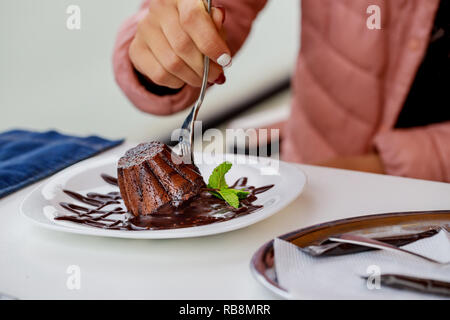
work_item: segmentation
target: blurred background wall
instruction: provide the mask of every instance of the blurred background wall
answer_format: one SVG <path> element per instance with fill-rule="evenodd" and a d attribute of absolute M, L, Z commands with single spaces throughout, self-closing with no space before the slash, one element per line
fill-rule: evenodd
<path fill-rule="evenodd" d="M 124 19 L 137 10 L 140 0 L 0 0 L 0 108 L 0 131 L 16 128 L 22 128 L 39 130 L 56 129 L 66 133 L 80 135 L 97 134 L 112 138 L 126 137 L 131 140 L 140 141 L 148 139 L 166 139 L 173 128 L 179 127 L 186 114 L 182 113 L 167 117 L 157 117 L 140 112 L 131 105 L 114 82 L 111 64 L 112 49 L 117 30 Z M 291 73 L 298 51 L 300 0 L 271 0 L 258 18 L 247 42 L 234 61 L 232 68 L 227 71 L 227 83 L 223 86 L 216 86 L 209 91 L 200 114 L 201 119 L 214 119 L 218 115 L 285 80 Z M 81 9 L 81 30 L 70 30 L 66 29 L 67 9 L 68 5 L 78 5 Z M 270 108 L 288 104 L 289 94 L 285 92 L 275 100 L 268 101 Z"/>

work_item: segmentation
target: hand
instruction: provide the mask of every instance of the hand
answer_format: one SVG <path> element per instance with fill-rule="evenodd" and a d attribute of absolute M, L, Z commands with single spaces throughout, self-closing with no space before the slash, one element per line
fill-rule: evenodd
<path fill-rule="evenodd" d="M 316 163 L 315 164 L 320 166 L 352 170 L 374 173 L 384 174 L 383 164 L 379 155 L 375 153 L 372 153 L 359 156 L 337 157 L 332 159 Z"/>
<path fill-rule="evenodd" d="M 187 84 L 196 87 L 200 87 L 203 75 L 203 54 L 211 58 L 208 82 L 222 84 L 225 80 L 222 68 L 231 64 L 231 53 L 224 39 L 223 22 L 225 18 L 225 11 L 221 8 L 212 8 L 212 16 L 209 15 L 202 0 L 151 0 L 147 15 L 139 22 L 136 35 L 129 48 L 129 55 L 132 63 L 137 70 L 157 85 L 177 89 Z"/>

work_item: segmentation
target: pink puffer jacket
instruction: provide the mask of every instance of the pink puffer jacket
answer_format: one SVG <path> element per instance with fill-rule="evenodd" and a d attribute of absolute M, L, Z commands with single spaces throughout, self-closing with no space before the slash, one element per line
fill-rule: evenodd
<path fill-rule="evenodd" d="M 291 115 L 285 128 L 282 150 L 284 160 L 309 163 L 343 155 L 359 155 L 376 149 L 380 154 L 387 174 L 450 182 L 450 122 L 408 129 L 393 129 L 396 121 L 427 48 L 435 14 L 440 0 L 302 0 L 302 45 L 293 79 L 293 101 Z M 160 97 L 148 92 L 138 81 L 128 56 L 128 48 L 136 30 L 137 21 L 143 17 L 151 0 L 146 0 L 142 5 L 138 13 L 125 22 L 118 34 L 113 60 L 115 75 L 119 85 L 131 101 L 143 111 L 159 115 L 171 114 L 189 106 L 197 97 L 198 89 L 186 86 L 178 94 Z M 257 13 L 264 7 L 266 0 L 215 0 L 213 4 L 225 6 L 227 13 L 226 25 L 228 42 L 233 54 L 237 52 L 247 37 Z M 366 26 L 368 5 L 381 6 L 382 30 L 370 30 Z"/>

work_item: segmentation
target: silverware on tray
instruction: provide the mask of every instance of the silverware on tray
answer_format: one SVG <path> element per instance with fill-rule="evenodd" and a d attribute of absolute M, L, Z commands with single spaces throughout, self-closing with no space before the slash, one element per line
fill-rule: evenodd
<path fill-rule="evenodd" d="M 450 283 L 448 282 L 430 279 L 409 276 L 394 274 L 384 274 L 380 276 L 380 284 L 385 286 L 397 289 L 409 290 L 418 292 L 423 293 L 441 295 L 441 296 L 450 297 Z M 367 281 L 368 277 L 361 277 Z"/>
<path fill-rule="evenodd" d="M 321 256 L 333 256 L 359 252 L 362 250 L 356 250 L 354 246 L 371 249 L 377 249 L 390 251 L 410 255 L 423 260 L 445 267 L 450 265 L 450 262 L 441 262 L 419 254 L 398 247 L 395 243 L 402 243 L 398 245 L 403 245 L 435 235 L 441 230 L 447 231 L 446 229 L 436 228 L 421 233 L 387 238 L 391 243 L 383 241 L 352 234 L 346 234 L 330 237 L 320 245 L 300 248 L 300 250 L 316 257 Z M 450 297 L 450 282 L 424 278 L 415 277 L 397 274 L 382 274 L 380 277 L 380 284 L 389 287 L 397 289 L 409 290 L 423 293 L 441 295 L 441 296 Z M 343 245 L 347 246 L 347 248 L 337 248 Z M 368 278 L 364 276 L 363 279 L 367 280 Z"/>
<path fill-rule="evenodd" d="M 408 250 L 400 248 L 394 245 L 374 239 L 369 238 L 358 235 L 350 234 L 344 234 L 338 236 L 330 237 L 328 240 L 335 242 L 342 243 L 346 243 L 363 246 L 371 248 L 384 250 L 394 252 L 405 254 L 442 266 L 446 266 L 450 265 L 450 262 L 441 262 Z"/>
<path fill-rule="evenodd" d="M 318 245 L 311 245 L 300 249 L 312 256 L 337 256 L 367 251 L 376 249 L 374 248 L 347 243 L 335 242 L 328 240 L 323 241 Z M 437 227 L 418 233 L 397 235 L 374 238 L 376 240 L 384 242 L 398 247 L 403 246 L 416 241 L 434 236 L 443 228 Z"/>

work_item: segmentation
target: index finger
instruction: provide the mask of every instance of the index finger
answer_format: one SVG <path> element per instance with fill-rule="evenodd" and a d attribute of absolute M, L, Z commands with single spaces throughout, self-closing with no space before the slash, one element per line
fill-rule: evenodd
<path fill-rule="evenodd" d="M 231 52 L 227 45 L 220 35 L 211 17 L 208 13 L 202 0 L 178 0 L 178 8 L 181 25 L 182 27 L 191 38 L 200 51 L 218 64 L 223 67 L 227 67 L 231 65 Z"/>

